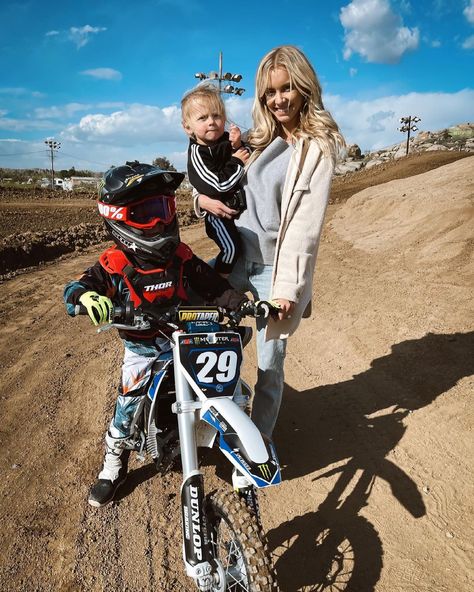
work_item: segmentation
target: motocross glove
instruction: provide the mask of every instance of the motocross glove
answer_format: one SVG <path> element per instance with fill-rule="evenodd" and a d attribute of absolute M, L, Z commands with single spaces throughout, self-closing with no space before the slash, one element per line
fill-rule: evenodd
<path fill-rule="evenodd" d="M 95 326 L 109 321 L 113 306 L 112 302 L 108 297 L 100 295 L 93 291 L 88 291 L 81 295 L 79 302 L 85 307 L 92 322 Z"/>

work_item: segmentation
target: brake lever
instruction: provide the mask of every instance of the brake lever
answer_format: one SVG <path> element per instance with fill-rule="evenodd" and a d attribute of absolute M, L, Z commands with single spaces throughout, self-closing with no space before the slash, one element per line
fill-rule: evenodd
<path fill-rule="evenodd" d="M 146 320 L 140 319 L 139 323 L 135 325 L 129 325 L 117 323 L 110 323 L 103 325 L 97 329 L 98 334 L 99 333 L 107 331 L 113 328 L 120 330 L 137 331 L 148 331 L 151 327 L 150 323 Z"/>

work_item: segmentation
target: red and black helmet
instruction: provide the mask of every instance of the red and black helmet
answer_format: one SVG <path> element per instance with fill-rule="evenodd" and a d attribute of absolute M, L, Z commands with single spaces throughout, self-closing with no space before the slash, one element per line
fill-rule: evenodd
<path fill-rule="evenodd" d="M 114 167 L 105 173 L 99 192 L 99 211 L 112 238 L 120 248 L 133 253 L 140 257 L 155 261 L 159 263 L 168 261 L 179 244 L 179 232 L 176 214 L 175 191 L 184 178 L 184 174 L 173 171 L 166 171 L 151 165 L 134 161 L 118 167 Z"/>

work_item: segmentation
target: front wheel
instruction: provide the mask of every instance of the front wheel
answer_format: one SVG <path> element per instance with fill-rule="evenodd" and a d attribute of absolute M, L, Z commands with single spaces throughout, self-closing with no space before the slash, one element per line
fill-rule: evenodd
<path fill-rule="evenodd" d="M 242 500 L 229 491 L 219 491 L 206 497 L 206 512 L 208 523 L 211 548 L 215 557 L 220 565 L 220 571 L 219 581 L 212 588 L 212 592 L 277 592 L 278 588 L 267 545 L 263 541 L 255 520 L 251 515 Z"/>

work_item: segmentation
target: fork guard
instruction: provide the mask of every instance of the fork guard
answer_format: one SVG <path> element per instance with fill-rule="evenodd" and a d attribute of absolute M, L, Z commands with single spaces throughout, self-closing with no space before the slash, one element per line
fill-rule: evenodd
<path fill-rule="evenodd" d="M 200 414 L 202 419 L 218 431 L 219 435 L 219 447 L 223 453 L 237 469 L 245 475 L 255 487 L 262 488 L 279 484 L 281 480 L 280 468 L 274 445 L 270 438 L 262 434 L 249 417 L 235 402 L 227 398 L 214 398 L 204 402 Z"/>

